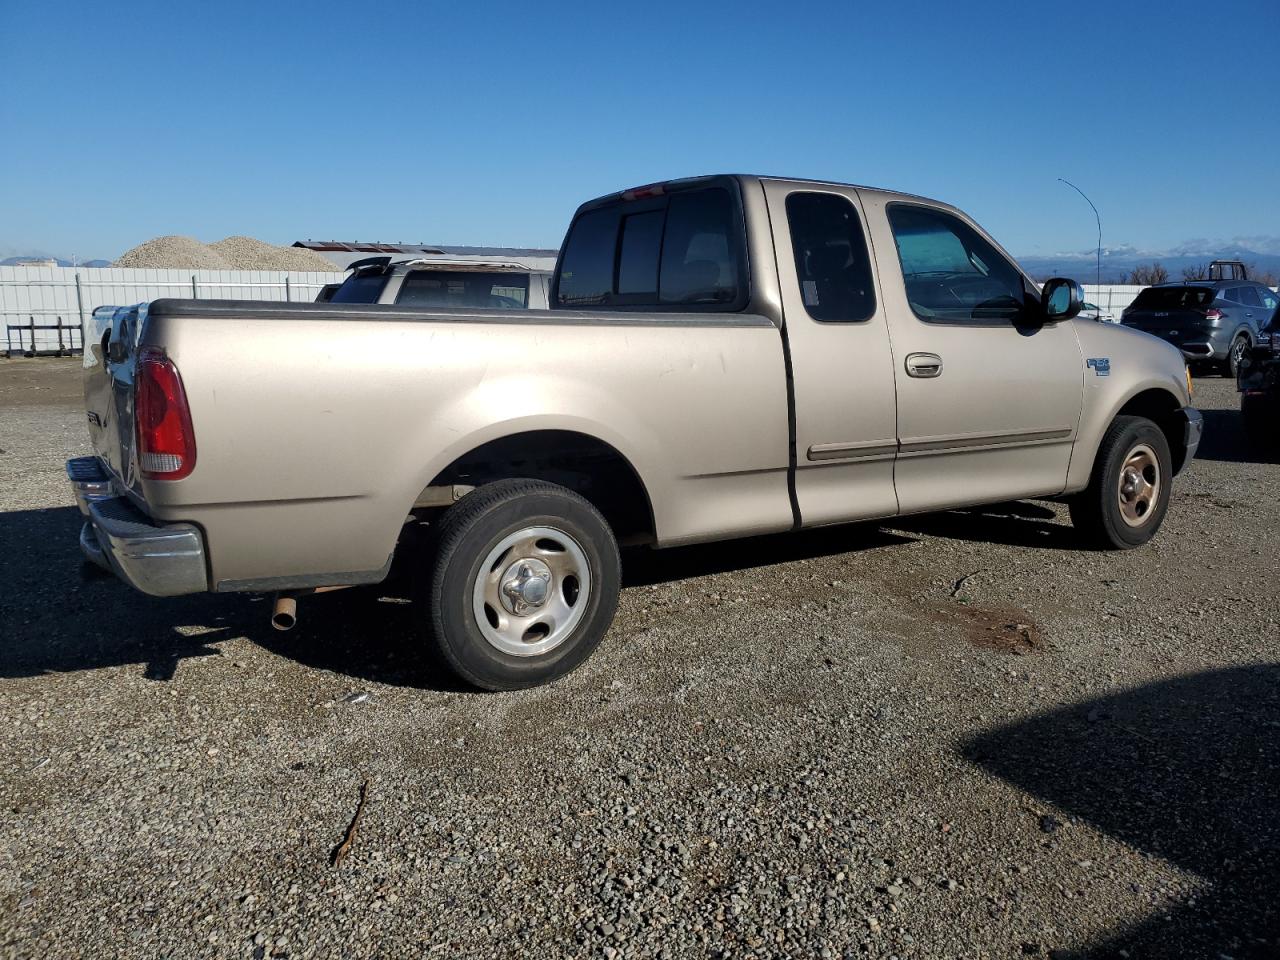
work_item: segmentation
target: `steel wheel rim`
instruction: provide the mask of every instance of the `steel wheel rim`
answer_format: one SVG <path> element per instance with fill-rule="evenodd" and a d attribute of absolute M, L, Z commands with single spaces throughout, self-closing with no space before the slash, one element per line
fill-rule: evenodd
<path fill-rule="evenodd" d="M 1158 460 L 1152 447 L 1147 444 L 1139 444 L 1129 451 L 1121 468 L 1117 487 L 1118 501 L 1122 518 L 1129 527 L 1139 527 L 1147 523 L 1154 514 L 1160 491 L 1161 480 Z"/>
<path fill-rule="evenodd" d="M 590 598 L 591 584 L 589 565 L 581 545 L 564 531 L 545 526 L 529 526 L 505 536 L 488 552 L 476 576 L 472 594 L 473 611 L 481 634 L 492 647 L 511 656 L 528 657 L 546 654 L 564 642 L 583 619 Z"/>

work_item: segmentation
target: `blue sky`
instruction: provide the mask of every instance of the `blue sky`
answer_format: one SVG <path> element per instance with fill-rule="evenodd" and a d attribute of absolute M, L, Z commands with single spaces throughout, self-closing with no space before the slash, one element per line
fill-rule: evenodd
<path fill-rule="evenodd" d="M 110 258 L 148 237 L 177 232 L 209 241 L 244 233 L 281 244 L 303 237 L 555 246 L 578 202 L 611 190 L 670 177 L 729 170 L 862 182 L 934 196 L 964 207 L 1019 256 L 1093 248 L 1093 213 L 1057 176 L 1079 183 L 1103 212 L 1104 243 L 1167 251 L 1192 238 L 1253 238 L 1280 251 L 1280 3 L 913 3 L 447 3 L 104 3 L 0 1 L 0 255 L 35 252 Z"/>

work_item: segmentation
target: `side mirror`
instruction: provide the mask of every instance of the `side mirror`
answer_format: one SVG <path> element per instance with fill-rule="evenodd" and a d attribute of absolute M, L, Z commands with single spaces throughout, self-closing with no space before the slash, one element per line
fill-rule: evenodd
<path fill-rule="evenodd" d="M 1052 322 L 1070 320 L 1079 314 L 1083 303 L 1083 290 L 1080 284 L 1074 280 L 1062 278 L 1052 278 L 1044 284 L 1042 295 L 1042 303 L 1047 319 Z"/>

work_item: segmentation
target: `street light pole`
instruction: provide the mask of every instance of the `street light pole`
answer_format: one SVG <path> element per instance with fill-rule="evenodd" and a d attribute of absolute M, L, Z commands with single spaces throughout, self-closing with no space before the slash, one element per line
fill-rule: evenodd
<path fill-rule="evenodd" d="M 1097 267 L 1096 282 L 1099 287 L 1101 286 L 1101 245 L 1102 233 L 1100 216 L 1096 207 L 1088 197 L 1078 186 L 1063 178 L 1059 177 L 1058 180 L 1069 186 L 1082 196 L 1092 209 L 1095 214 L 1097 225 L 1098 236 L 1097 241 Z"/>

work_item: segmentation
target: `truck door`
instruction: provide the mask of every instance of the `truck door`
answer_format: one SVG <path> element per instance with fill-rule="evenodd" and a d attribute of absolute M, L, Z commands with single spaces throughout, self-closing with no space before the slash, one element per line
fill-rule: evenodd
<path fill-rule="evenodd" d="M 796 441 L 796 494 L 803 527 L 893 515 L 898 511 L 892 477 L 896 446 L 893 356 L 871 260 L 860 202 L 854 188 L 781 181 L 763 181 L 773 235 L 792 370 Z"/>
<path fill-rule="evenodd" d="M 1010 259 L 973 224 L 949 208 L 860 191 L 869 223 L 896 365 L 899 451 L 895 471 L 895 486 L 902 513 L 1061 493 L 1080 417 L 1085 366 L 1072 322 L 1045 323 L 1038 307 L 1039 291 Z"/>

